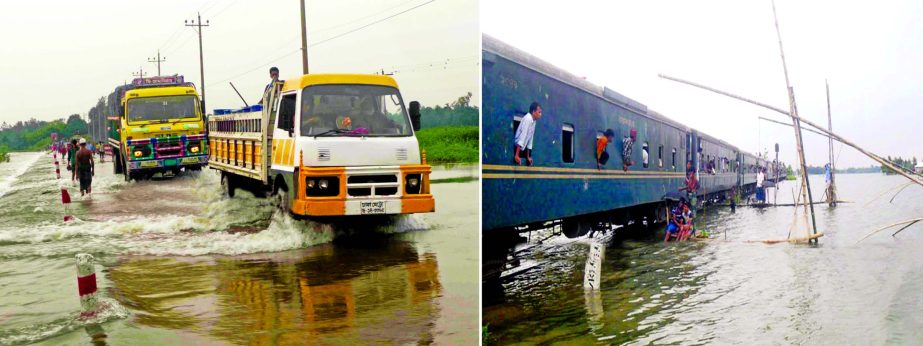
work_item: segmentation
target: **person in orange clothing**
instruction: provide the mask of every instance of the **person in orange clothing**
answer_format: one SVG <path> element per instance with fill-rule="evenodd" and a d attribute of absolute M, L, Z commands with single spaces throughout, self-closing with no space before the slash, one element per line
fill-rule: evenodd
<path fill-rule="evenodd" d="M 605 165 L 609 159 L 609 155 L 606 149 L 608 143 L 612 142 L 614 138 L 614 131 L 611 129 L 607 129 L 602 137 L 597 139 L 596 148 L 597 167 L 600 171 Z"/>

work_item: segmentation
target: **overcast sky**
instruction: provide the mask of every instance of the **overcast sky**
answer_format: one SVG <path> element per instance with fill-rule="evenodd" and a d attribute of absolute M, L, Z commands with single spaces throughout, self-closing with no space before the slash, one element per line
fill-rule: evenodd
<path fill-rule="evenodd" d="M 3 106 L 0 121 L 13 122 L 30 118 L 51 119 L 74 113 L 85 115 L 100 96 L 108 95 L 118 84 L 129 80 L 142 67 L 148 76 L 156 75 L 156 65 L 146 61 L 156 56 L 158 47 L 167 60 L 162 65 L 162 75 L 180 73 L 200 87 L 198 43 L 195 31 L 183 25 L 199 11 L 211 25 L 203 30 L 207 109 L 242 107 L 242 102 L 227 83 L 232 81 L 250 103 L 256 102 L 268 80 L 268 67 L 279 66 L 282 79 L 301 74 L 299 0 L 252 0 L 66 1 L 0 1 L 0 57 L 0 102 Z M 458 0 L 307 0 L 309 60 L 312 73 L 372 73 L 378 71 L 393 72 L 406 101 L 419 100 L 425 106 L 449 103 L 468 92 L 475 92 L 474 102 L 480 103 L 478 2 Z M 396 15 L 377 24 L 371 23 Z"/>
<path fill-rule="evenodd" d="M 658 72 L 683 78 L 787 109 L 788 101 L 770 1 L 568 1 L 566 7 L 561 1 L 518 1 L 501 0 L 481 3 L 481 27 L 484 32 L 597 84 L 607 86 L 670 117 L 752 152 L 772 149 L 773 143 L 781 143 L 780 159 L 796 165 L 793 129 L 758 120 L 758 116 L 790 122 L 784 115 L 695 88 L 658 78 Z M 880 155 L 923 156 L 922 116 L 923 96 L 923 1 L 806 1 L 778 0 L 776 4 L 789 72 L 801 117 L 826 125 L 825 78 L 829 80 L 834 132 Z M 807 164 L 821 165 L 827 161 L 827 138 L 805 132 Z M 838 167 L 868 166 L 874 162 L 847 146 L 839 158 Z"/>

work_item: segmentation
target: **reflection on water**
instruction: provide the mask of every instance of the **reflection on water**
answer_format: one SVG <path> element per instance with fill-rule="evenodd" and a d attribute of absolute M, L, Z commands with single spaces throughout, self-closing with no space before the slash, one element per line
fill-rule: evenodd
<path fill-rule="evenodd" d="M 906 189 L 890 204 L 892 194 L 874 200 L 880 192 L 904 183 L 902 178 L 879 175 L 841 175 L 836 178 L 841 199 L 852 201 L 830 209 L 825 205 L 816 206 L 818 230 L 825 233 L 819 246 L 751 243 L 752 239 L 785 239 L 794 216 L 794 207 L 764 208 L 739 207 L 735 212 L 717 206 L 704 212 L 698 228 L 710 230 L 714 238 L 703 241 L 664 244 L 662 229 L 620 229 L 605 250 L 600 291 L 587 292 L 582 288 L 584 266 L 591 239 L 570 240 L 559 237 L 519 247 L 520 261 L 537 263 L 536 267 L 492 287 L 485 287 L 483 318 L 493 343 L 658 344 L 748 344 L 764 342 L 786 344 L 918 344 L 923 338 L 923 302 L 920 298 L 923 281 L 923 256 L 918 255 L 923 243 L 923 226 L 912 227 L 893 238 L 883 232 L 858 244 L 858 240 L 878 227 L 923 215 L 923 188 Z M 795 182 L 782 184 L 778 202 L 791 204 L 792 186 L 799 186 Z M 823 190 L 822 176 L 811 185 Z"/>
<path fill-rule="evenodd" d="M 194 332 L 210 338 L 237 344 L 246 344 L 413 343 L 432 343 L 432 324 L 439 312 L 434 300 L 441 292 L 436 256 L 431 253 L 419 254 L 411 243 L 385 238 L 377 240 L 324 245 L 281 253 L 238 257 L 192 258 L 127 258 L 109 270 L 108 276 L 113 283 L 108 294 L 134 311 L 134 323 L 144 326 Z"/>

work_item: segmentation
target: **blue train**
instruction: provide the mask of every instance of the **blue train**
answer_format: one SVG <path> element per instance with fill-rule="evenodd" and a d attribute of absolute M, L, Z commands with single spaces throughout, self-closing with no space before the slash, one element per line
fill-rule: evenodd
<path fill-rule="evenodd" d="M 559 219 L 567 236 L 580 236 L 600 222 L 622 224 L 643 219 L 661 221 L 665 219 L 662 197 L 683 186 L 686 173 L 686 162 L 690 161 L 699 178 L 699 200 L 721 198 L 736 186 L 744 194 L 754 191 L 758 167 L 767 165 L 758 158 L 714 137 L 696 130 L 649 109 L 644 105 L 605 87 L 597 86 L 491 37 L 483 35 L 482 76 L 483 104 L 482 115 L 482 171 L 483 228 L 486 234 L 518 232 Z M 530 166 L 514 164 L 514 137 L 520 121 L 532 102 L 540 102 L 544 114 L 536 123 L 532 155 L 535 164 Z M 598 170 L 595 157 L 596 141 L 607 128 L 615 131 L 615 142 L 607 147 L 611 157 L 604 170 Z M 627 172 L 622 170 L 622 140 L 632 128 L 638 132 L 631 158 L 635 163 Z"/>

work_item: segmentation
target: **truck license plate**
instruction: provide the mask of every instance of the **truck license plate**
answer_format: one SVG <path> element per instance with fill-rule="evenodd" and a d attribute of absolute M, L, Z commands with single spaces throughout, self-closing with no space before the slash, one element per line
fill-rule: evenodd
<path fill-rule="evenodd" d="M 186 158 L 182 158 L 181 163 L 184 164 L 194 164 L 199 163 L 199 158 L 197 157 L 184 157 Z"/>
<path fill-rule="evenodd" d="M 139 165 L 143 168 L 150 168 L 159 166 L 157 161 L 144 161 Z"/>
<path fill-rule="evenodd" d="M 382 214 L 386 213 L 386 201 L 364 201 L 360 203 L 360 214 L 365 215 Z"/>

